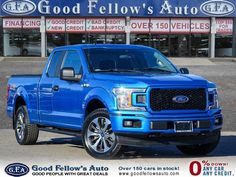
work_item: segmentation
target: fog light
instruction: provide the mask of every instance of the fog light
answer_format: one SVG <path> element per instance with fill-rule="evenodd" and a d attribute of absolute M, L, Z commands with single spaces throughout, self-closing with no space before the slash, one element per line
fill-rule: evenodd
<path fill-rule="evenodd" d="M 133 127 L 133 121 L 129 120 L 124 120 L 123 124 L 125 128 L 126 127 Z"/>
<path fill-rule="evenodd" d="M 196 123 L 195 128 L 199 128 L 204 129 L 210 128 L 211 124 L 212 123 L 208 120 L 203 120 L 199 121 L 196 121 Z"/>

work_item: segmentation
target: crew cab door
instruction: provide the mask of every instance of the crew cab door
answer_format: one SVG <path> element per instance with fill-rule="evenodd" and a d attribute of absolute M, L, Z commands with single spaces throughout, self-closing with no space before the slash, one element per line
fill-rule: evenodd
<path fill-rule="evenodd" d="M 54 79 L 54 80 L 52 88 L 53 88 L 53 102 L 52 106 L 53 114 L 53 119 L 54 123 L 61 127 L 65 128 L 74 129 L 81 129 L 81 124 L 83 116 L 82 108 L 83 100 L 83 88 L 80 82 L 62 80 L 58 77 Z M 76 75 L 82 75 L 82 68 L 81 59 L 78 51 L 72 50 L 68 50 L 65 54 L 63 61 L 60 68 L 73 68 L 75 72 Z"/>

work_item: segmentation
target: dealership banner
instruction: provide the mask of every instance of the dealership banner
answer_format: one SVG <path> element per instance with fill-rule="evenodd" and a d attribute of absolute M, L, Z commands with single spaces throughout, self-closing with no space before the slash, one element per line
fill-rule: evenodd
<path fill-rule="evenodd" d="M 212 158 L 200 158 L 192 160 L 191 159 L 182 161 L 184 163 L 178 163 L 178 158 L 168 159 L 164 159 L 166 160 L 155 158 L 157 159 L 148 160 L 144 163 L 140 163 L 138 159 L 133 160 L 131 159 L 121 159 L 125 162 L 123 162 L 116 160 L 95 160 L 80 161 L 78 156 L 78 161 L 68 162 L 61 161 L 59 162 L 54 162 L 49 160 L 45 161 L 44 159 L 35 161 L 23 161 L 20 163 L 11 163 L 1 162 L 0 169 L 0 177 L 16 176 L 35 177 L 59 177 L 63 176 L 78 177 L 78 176 L 85 177 L 87 176 L 92 177 L 150 177 L 158 176 L 165 177 L 173 176 L 178 177 L 198 177 L 211 176 L 215 177 L 219 176 L 230 177 L 236 175 L 235 162 L 226 160 L 228 159 L 219 158 L 216 160 L 212 160 Z"/>
<path fill-rule="evenodd" d="M 131 18 L 129 28 L 131 33 L 143 33 L 172 34 L 180 34 L 178 33 L 187 34 L 209 34 L 211 29 L 211 23 L 209 18 Z M 108 32 L 115 33 L 124 33 L 126 26 L 126 22 L 125 18 L 110 18 L 112 17 L 104 18 L 96 18 L 92 17 L 88 18 L 77 18 L 73 17 L 63 18 L 46 18 L 46 32 L 51 33 L 57 32 L 58 33 L 66 33 L 64 32 L 73 33 L 84 33 L 88 32 L 93 33 L 104 33 Z M 3 29 L 18 29 L 22 28 L 27 29 L 39 29 L 41 24 L 40 18 L 3 18 Z M 216 34 L 233 34 L 233 18 L 216 18 Z"/>
<path fill-rule="evenodd" d="M 1 6 L 0 15 L 3 16 L 71 16 L 113 16 L 124 16 L 147 17 L 210 17 L 214 16 L 219 17 L 227 16 L 228 17 L 236 17 L 235 6 L 236 0 L 195 0 L 191 1 L 187 0 L 139 0 L 131 1 L 109 0 L 68 0 L 70 1 L 62 0 L 1 0 Z"/>
<path fill-rule="evenodd" d="M 40 18 L 23 18 L 25 19 L 19 18 L 7 18 L 3 19 L 3 28 L 5 29 L 9 28 L 10 29 L 17 29 L 22 28 L 31 29 L 35 29 L 40 28 L 41 22 Z"/>
<path fill-rule="evenodd" d="M 218 18 L 217 20 L 216 18 L 216 33 L 219 34 L 232 34 L 233 32 L 233 19 L 222 18 Z"/>

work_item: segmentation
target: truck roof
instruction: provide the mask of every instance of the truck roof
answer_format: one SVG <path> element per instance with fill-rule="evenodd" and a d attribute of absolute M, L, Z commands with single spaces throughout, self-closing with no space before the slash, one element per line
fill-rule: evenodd
<path fill-rule="evenodd" d="M 134 45 L 118 44 L 79 44 L 75 45 L 70 45 L 58 47 L 55 48 L 55 50 L 68 49 L 80 49 L 78 48 L 82 49 L 97 48 L 103 48 L 124 49 L 149 49 L 151 48 L 146 46 L 140 45 Z"/>

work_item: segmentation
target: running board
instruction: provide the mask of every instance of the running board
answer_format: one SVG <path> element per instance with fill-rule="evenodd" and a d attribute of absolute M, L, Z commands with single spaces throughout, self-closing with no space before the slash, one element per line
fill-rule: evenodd
<path fill-rule="evenodd" d="M 51 127 L 39 127 L 39 130 L 47 132 L 54 133 L 62 134 L 72 136 L 81 136 L 81 131 L 70 130 L 57 128 Z"/>

